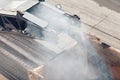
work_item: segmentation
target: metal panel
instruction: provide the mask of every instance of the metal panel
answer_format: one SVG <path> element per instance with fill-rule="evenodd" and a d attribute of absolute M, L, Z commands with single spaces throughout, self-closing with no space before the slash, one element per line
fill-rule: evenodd
<path fill-rule="evenodd" d="M 57 43 L 58 44 L 53 44 L 49 41 L 37 40 L 38 39 L 34 40 L 37 41 L 39 43 L 43 45 L 47 48 L 53 51 L 58 54 L 59 54 L 65 50 L 67 50 L 77 45 L 77 41 L 69 36 L 69 35 L 65 33 L 61 33 L 56 37 L 58 38 Z"/>
<path fill-rule="evenodd" d="M 17 13 L 15 12 L 20 11 L 22 12 L 25 11 L 39 2 L 38 0 L 0 0 L 0 12 L 1 14 L 5 14 L 9 15 L 7 14 L 12 15 L 16 15 Z"/>
<path fill-rule="evenodd" d="M 36 24 L 43 28 L 47 26 L 49 24 L 45 21 L 44 21 L 37 17 L 27 12 L 25 12 L 23 17 Z"/>

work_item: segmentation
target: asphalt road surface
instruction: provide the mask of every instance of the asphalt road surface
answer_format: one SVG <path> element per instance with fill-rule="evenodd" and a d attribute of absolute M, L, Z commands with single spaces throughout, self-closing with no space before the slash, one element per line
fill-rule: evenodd
<path fill-rule="evenodd" d="M 116 11 L 120 13 L 120 0 L 93 0 L 98 3 L 99 3 L 100 6 L 104 6 L 108 8 Z"/>
<path fill-rule="evenodd" d="M 76 14 L 81 17 L 81 22 L 88 28 L 88 32 L 96 33 L 94 34 L 96 35 L 102 39 L 102 41 L 103 41 L 108 44 L 116 48 L 120 49 L 120 30 L 119 32 L 120 28 L 120 0 L 68 0 L 70 1 L 64 0 L 47 0 L 47 2 L 53 5 L 60 4 L 62 5 L 62 9 L 66 12 L 72 14 Z"/>

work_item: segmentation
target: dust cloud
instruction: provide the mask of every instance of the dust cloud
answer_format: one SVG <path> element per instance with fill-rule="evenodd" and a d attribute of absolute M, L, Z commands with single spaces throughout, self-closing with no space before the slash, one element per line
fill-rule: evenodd
<path fill-rule="evenodd" d="M 33 8 L 27 11 L 34 15 L 38 17 L 43 20 L 48 22 L 48 24 L 46 28 L 41 28 L 38 26 L 33 24 L 30 28 L 30 26 L 25 30 L 38 39 L 43 40 L 50 44 L 58 49 L 57 57 L 52 58 L 50 61 L 45 62 L 45 66 L 43 74 L 44 78 L 43 80 L 112 80 L 111 74 L 108 70 L 106 64 L 103 62 L 101 57 L 100 57 L 91 43 L 87 38 L 85 33 L 86 29 L 85 26 L 81 26 L 81 22 L 76 18 L 65 13 L 61 12 L 55 11 L 55 9 L 51 9 L 48 4 L 44 3 L 36 5 L 34 8 Z M 62 33 L 63 33 L 68 36 L 70 37 L 69 40 L 72 39 L 73 42 L 72 43 L 67 44 L 63 41 L 59 40 L 59 38 L 58 36 Z M 74 42 L 78 42 L 76 44 L 71 47 L 70 48 L 70 44 L 74 43 Z M 56 54 L 57 51 L 53 49 L 52 49 Z M 67 37 L 62 40 L 68 40 Z M 64 35 L 62 36 L 65 37 Z M 36 27 L 33 27 L 34 26 Z M 33 31 L 34 30 L 36 31 Z"/>

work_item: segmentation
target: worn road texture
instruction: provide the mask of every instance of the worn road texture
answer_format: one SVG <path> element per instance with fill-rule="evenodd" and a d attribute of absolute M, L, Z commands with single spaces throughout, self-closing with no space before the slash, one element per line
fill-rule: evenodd
<path fill-rule="evenodd" d="M 60 4 L 62 5 L 62 10 L 63 10 L 71 14 L 76 14 L 80 16 L 81 18 L 82 23 L 87 27 L 89 33 L 90 32 L 94 33 L 99 37 L 105 42 L 112 46 L 117 48 L 120 49 L 120 30 L 119 32 L 120 28 L 120 8 L 119 10 L 120 6 L 120 0 L 47 0 L 47 2 L 53 5 Z"/>

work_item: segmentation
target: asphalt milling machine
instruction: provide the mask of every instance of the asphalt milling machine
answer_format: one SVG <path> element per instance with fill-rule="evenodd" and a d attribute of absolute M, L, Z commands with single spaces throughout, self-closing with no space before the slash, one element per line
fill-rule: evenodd
<path fill-rule="evenodd" d="M 80 18 L 76 15 L 71 15 L 66 13 L 59 8 L 61 7 L 55 8 L 57 7 L 53 7 L 42 0 L 0 0 L 0 74 L 1 80 L 62 80 L 112 80 L 111 73 L 110 73 L 100 57 L 97 54 L 91 44 L 90 41 L 85 38 L 86 34 L 84 34 L 84 30 L 81 26 Z M 87 62 L 90 61 L 90 63 Z M 87 66 L 89 65 L 90 67 Z"/>

